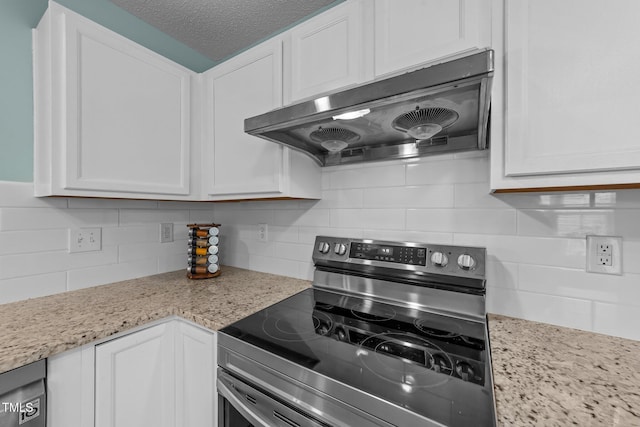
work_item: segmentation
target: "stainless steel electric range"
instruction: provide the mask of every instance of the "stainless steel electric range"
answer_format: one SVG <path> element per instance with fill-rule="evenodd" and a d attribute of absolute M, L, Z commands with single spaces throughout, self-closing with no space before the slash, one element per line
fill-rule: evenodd
<path fill-rule="evenodd" d="M 312 253 L 315 266 L 313 287 L 239 321 L 221 330 L 218 336 L 218 361 L 219 425 L 227 427 L 252 426 L 341 426 L 348 427 L 385 426 L 496 426 L 489 343 L 485 307 L 485 249 L 478 248 L 318 236 Z"/>

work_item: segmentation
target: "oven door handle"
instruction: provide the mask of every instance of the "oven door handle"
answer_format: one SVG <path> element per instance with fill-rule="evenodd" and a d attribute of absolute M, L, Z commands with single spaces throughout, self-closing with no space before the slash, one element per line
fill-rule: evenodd
<path fill-rule="evenodd" d="M 243 416 L 249 421 L 257 427 L 271 427 L 271 423 L 265 419 L 246 405 L 242 401 L 235 391 L 233 391 L 225 384 L 219 380 L 217 382 L 217 389 L 218 393 L 228 400 L 231 405 Z"/>

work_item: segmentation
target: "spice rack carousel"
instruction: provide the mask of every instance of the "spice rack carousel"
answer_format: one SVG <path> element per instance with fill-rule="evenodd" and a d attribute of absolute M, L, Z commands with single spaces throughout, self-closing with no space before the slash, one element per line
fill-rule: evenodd
<path fill-rule="evenodd" d="M 219 230 L 220 224 L 210 223 L 212 224 L 188 224 L 188 258 L 187 277 L 190 279 L 204 279 L 218 277 L 221 273 L 219 259 Z"/>

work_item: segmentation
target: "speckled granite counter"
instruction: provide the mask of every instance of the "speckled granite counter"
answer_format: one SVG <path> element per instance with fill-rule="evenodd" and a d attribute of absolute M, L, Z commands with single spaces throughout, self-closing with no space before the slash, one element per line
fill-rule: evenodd
<path fill-rule="evenodd" d="M 0 306 L 0 373 L 64 351 L 170 315 L 178 315 L 213 330 L 220 328 L 298 292 L 310 286 L 311 282 L 285 277 L 224 266 L 222 276 L 206 280 L 187 280 L 185 271 L 180 271 L 152 276 L 7 304 Z"/>
<path fill-rule="evenodd" d="M 640 342 L 502 316 L 490 315 L 489 322 L 496 402 L 500 426 L 619 426 L 623 427 L 640 426 Z"/>
<path fill-rule="evenodd" d="M 188 281 L 182 271 L 153 276 L 8 304 L 0 306 L 0 373 L 11 369 L 170 315 L 178 315 L 213 330 L 218 329 L 310 286 L 311 282 L 224 266 L 223 274 L 214 280 Z M 497 411 L 499 426 L 640 426 L 640 342 L 627 340 L 507 317 L 490 315 L 489 320 Z"/>

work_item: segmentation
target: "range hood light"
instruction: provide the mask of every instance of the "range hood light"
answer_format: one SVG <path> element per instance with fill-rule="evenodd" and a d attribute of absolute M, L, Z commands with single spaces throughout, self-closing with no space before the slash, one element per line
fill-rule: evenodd
<path fill-rule="evenodd" d="M 313 101 L 317 112 L 322 112 L 327 111 L 331 109 L 331 103 L 329 97 L 325 96 L 324 97 L 318 98 Z"/>
<path fill-rule="evenodd" d="M 416 139 L 417 140 L 426 140 L 431 138 L 437 134 L 442 130 L 442 126 L 434 123 L 428 123 L 424 124 L 418 125 L 407 130 L 407 134 Z"/>
<path fill-rule="evenodd" d="M 366 108 L 368 109 L 364 109 L 355 111 L 351 111 L 337 115 L 332 117 L 334 121 L 335 120 L 351 120 L 362 117 L 370 113 L 370 109 Z"/>
<path fill-rule="evenodd" d="M 322 141 L 321 146 L 326 149 L 331 153 L 336 153 L 341 151 L 347 147 L 348 145 L 346 142 L 338 140 L 328 140 L 323 142 Z"/>

